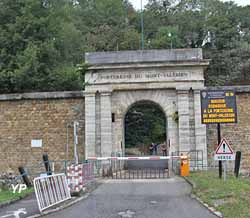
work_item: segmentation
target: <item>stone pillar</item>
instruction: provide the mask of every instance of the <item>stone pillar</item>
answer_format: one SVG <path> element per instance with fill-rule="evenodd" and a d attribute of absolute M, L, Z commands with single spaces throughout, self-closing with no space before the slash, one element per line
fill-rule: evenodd
<path fill-rule="evenodd" d="M 167 125 L 167 132 L 168 130 L 167 136 L 169 137 L 167 137 L 170 141 L 170 146 L 169 155 L 171 155 L 171 153 L 176 151 L 179 150 L 178 143 L 178 137 L 177 132 L 178 134 L 178 128 L 177 123 L 173 120 L 172 116 L 169 116 L 167 120 L 168 124 Z"/>
<path fill-rule="evenodd" d="M 96 136 L 96 106 L 95 93 L 86 93 L 85 96 L 85 156 L 86 160 L 89 156 L 95 156 L 95 152 Z"/>
<path fill-rule="evenodd" d="M 189 151 L 190 149 L 190 125 L 189 106 L 189 90 L 177 90 L 177 104 L 178 108 L 179 124 L 179 150 L 182 151 Z"/>
<path fill-rule="evenodd" d="M 203 164 L 206 168 L 207 164 L 207 152 L 206 133 L 206 125 L 202 124 L 201 121 L 201 105 L 200 94 L 200 90 L 194 90 L 194 102 L 195 120 L 195 136 L 196 150 L 201 150 L 203 153 Z M 201 158 L 200 156 L 199 158 Z"/>
<path fill-rule="evenodd" d="M 100 101 L 100 94 L 98 91 L 96 94 L 96 148 L 95 146 L 96 152 L 96 156 L 99 157 L 101 156 L 101 116 L 100 112 L 101 110 L 100 106 L 101 108 Z"/>
<path fill-rule="evenodd" d="M 106 156 L 111 156 L 112 148 L 112 123 L 111 104 L 111 93 L 109 92 L 107 93 L 101 93 L 101 153 L 103 157 Z"/>

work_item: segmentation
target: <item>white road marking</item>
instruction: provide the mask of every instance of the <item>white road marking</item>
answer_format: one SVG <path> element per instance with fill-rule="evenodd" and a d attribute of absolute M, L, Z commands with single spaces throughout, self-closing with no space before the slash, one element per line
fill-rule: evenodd
<path fill-rule="evenodd" d="M 7 211 L 7 214 L 3 216 L 0 217 L 1 218 L 13 217 L 12 218 L 14 217 L 15 218 L 20 218 L 20 214 L 25 214 L 23 215 L 27 214 L 27 212 L 25 208 L 21 208 L 16 211 Z"/>
<path fill-rule="evenodd" d="M 128 210 L 124 212 L 120 212 L 117 214 L 123 218 L 132 218 L 135 213 L 136 212 L 130 211 L 132 210 Z"/>

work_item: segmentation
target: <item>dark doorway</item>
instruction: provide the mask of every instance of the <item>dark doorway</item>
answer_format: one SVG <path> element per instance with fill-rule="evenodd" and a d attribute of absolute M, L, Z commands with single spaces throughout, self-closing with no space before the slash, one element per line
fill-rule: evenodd
<path fill-rule="evenodd" d="M 125 154 L 129 156 L 132 155 L 149 155 L 149 148 L 151 143 L 155 143 L 159 144 L 164 142 L 167 138 L 166 133 L 166 118 L 165 114 L 159 105 L 151 101 L 140 101 L 133 104 L 127 112 L 125 116 Z"/>

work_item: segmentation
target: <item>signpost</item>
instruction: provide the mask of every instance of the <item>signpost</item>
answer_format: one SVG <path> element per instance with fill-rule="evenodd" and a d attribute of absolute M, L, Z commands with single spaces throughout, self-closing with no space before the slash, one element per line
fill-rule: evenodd
<path fill-rule="evenodd" d="M 201 93 L 201 114 L 202 124 L 217 124 L 218 141 L 218 145 L 222 144 L 221 137 L 221 124 L 233 123 L 237 123 L 237 111 L 236 96 L 234 91 L 232 90 L 202 90 Z M 221 179 L 222 175 L 222 160 L 217 159 L 219 160 L 219 176 Z M 225 169 L 224 171 L 224 177 L 225 175 Z M 226 167 L 226 164 L 223 165 Z"/>
<path fill-rule="evenodd" d="M 235 155 L 230 145 L 226 140 L 224 137 L 221 142 L 217 148 L 215 152 L 214 159 L 216 160 L 223 161 L 224 163 L 224 181 L 226 181 L 227 162 L 227 161 L 231 160 L 235 160 Z"/>

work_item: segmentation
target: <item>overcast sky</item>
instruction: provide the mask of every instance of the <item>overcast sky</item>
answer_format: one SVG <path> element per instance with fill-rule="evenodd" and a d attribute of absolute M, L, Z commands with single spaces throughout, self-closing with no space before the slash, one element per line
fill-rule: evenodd
<path fill-rule="evenodd" d="M 141 3 L 141 0 L 129 0 L 134 6 L 136 9 L 140 9 L 141 5 L 140 7 Z M 250 5 L 250 0 L 235 0 L 233 1 L 240 5 Z M 144 6 L 146 4 L 148 0 L 142 0 Z M 224 0 L 222 1 L 226 1 L 228 0 Z"/>

